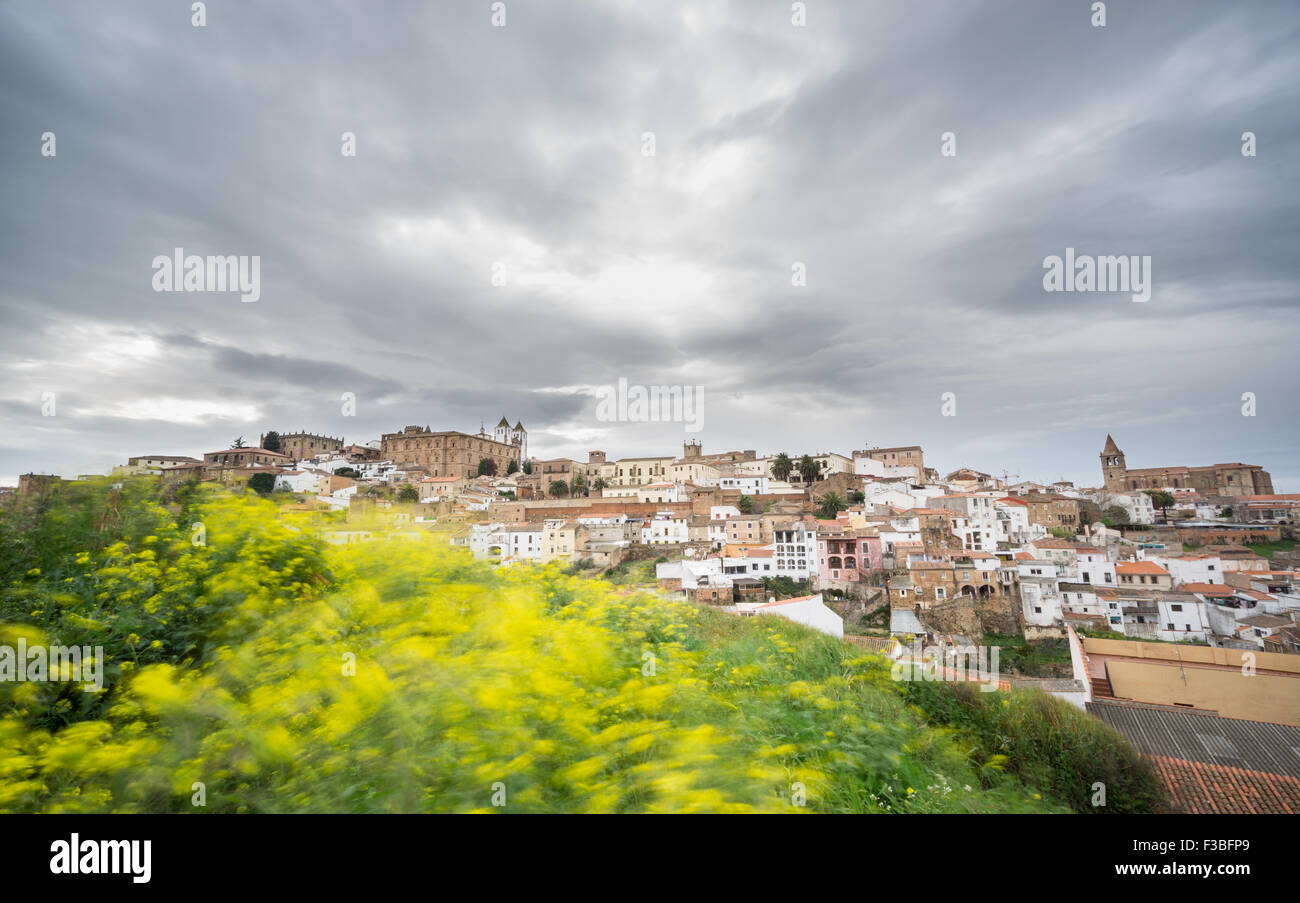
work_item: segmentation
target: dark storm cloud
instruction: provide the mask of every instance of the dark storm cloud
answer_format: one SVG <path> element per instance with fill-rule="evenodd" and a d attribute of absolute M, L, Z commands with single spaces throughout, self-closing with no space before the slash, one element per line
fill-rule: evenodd
<path fill-rule="evenodd" d="M 1095 482 L 1101 440 L 1112 431 L 1134 466 L 1244 459 L 1270 468 L 1279 487 L 1300 488 L 1294 385 L 1300 180 L 1300 14 L 1294 4 L 1109 3 L 1107 28 L 1091 28 L 1089 4 L 809 3 L 807 29 L 791 28 L 789 4 L 508 3 L 508 27 L 491 28 L 489 4 L 208 3 L 206 28 L 191 28 L 188 3 L 0 3 L 0 319 L 0 481 L 30 469 L 80 473 L 141 453 L 198 453 L 268 429 L 315 429 L 362 442 L 411 422 L 464 430 L 522 418 L 538 455 L 646 454 L 677 447 L 680 427 L 597 422 L 592 389 L 618 380 L 705 386 L 707 448 L 836 449 L 921 442 L 935 463 Z M 192 254 L 260 255 L 263 297 L 250 305 L 229 294 L 154 293 L 151 260 L 179 246 Z M 1153 296 L 1044 293 L 1042 259 L 1072 246 L 1082 254 L 1151 255 Z M 1240 416 L 1241 392 L 1259 396 L 1258 417 Z M 1259 156 L 1241 157 L 1240 134 L 1258 135 Z M 939 155 L 942 132 L 957 133 L 957 157 Z M 57 133 L 57 158 L 39 155 L 44 131 Z M 358 156 L 340 155 L 342 132 L 357 134 Z M 957 395 L 958 416 L 940 416 L 942 392 Z M 807 265 L 808 286 L 790 286 L 793 263 Z M 45 392 L 59 399 L 56 417 L 40 416 Z M 342 392 L 357 396 L 356 417 L 341 414 Z M 640 156 L 645 131 L 656 135 L 656 157 Z M 506 265 L 507 286 L 490 283 L 494 263 Z"/>

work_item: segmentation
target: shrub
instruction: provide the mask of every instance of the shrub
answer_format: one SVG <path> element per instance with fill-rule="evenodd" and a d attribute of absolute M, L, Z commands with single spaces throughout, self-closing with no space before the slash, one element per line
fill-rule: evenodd
<path fill-rule="evenodd" d="M 1105 723 L 1042 691 L 1017 689 L 983 693 L 974 682 L 912 681 L 904 683 L 906 696 L 936 721 L 957 727 L 974 747 L 971 754 L 978 762 L 1004 758 L 1007 768 L 1021 779 L 1080 813 L 1155 812 L 1167 807 L 1167 796 L 1157 772 L 1125 739 Z M 1092 806 L 1093 788 L 1098 781 L 1105 786 L 1105 808 Z"/>
<path fill-rule="evenodd" d="M 559 565 L 497 569 L 429 539 L 330 546 L 318 536 L 324 519 L 218 489 L 167 502 L 155 485 L 128 486 L 115 496 L 98 486 L 56 498 L 45 508 L 0 512 L 0 537 L 43 536 L 46 544 L 5 549 L 0 577 L 0 629 L 6 642 L 15 637 L 104 646 L 104 690 L 89 695 L 72 683 L 0 683 L 0 811 L 83 812 L 378 812 L 493 811 L 494 786 L 504 786 L 506 811 L 621 812 L 891 812 L 1062 811 L 1063 787 L 1118 771 L 1124 750 L 1089 726 L 1060 716 L 1054 755 L 1036 720 L 1008 754 L 981 738 L 971 756 L 968 734 L 910 705 L 882 658 L 776 617 L 743 618 L 566 574 Z M 1008 731 L 1015 721 L 970 705 L 971 723 Z M 1137 809 L 1137 795 L 1108 782 L 1111 799 Z M 206 784 L 207 807 L 198 811 L 189 802 L 194 781 Z M 192 542 L 191 522 L 203 525 L 203 543 Z"/>

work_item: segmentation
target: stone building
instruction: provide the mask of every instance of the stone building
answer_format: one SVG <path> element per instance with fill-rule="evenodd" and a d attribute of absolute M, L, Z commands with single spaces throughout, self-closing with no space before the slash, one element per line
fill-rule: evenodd
<path fill-rule="evenodd" d="M 575 476 L 581 474 L 588 483 L 588 488 L 593 480 L 588 480 L 587 476 L 588 466 L 571 459 L 557 458 L 545 460 L 533 460 L 532 465 L 532 476 L 540 478 L 539 487 L 541 491 L 549 494 L 551 484 L 562 481 L 572 493 Z"/>
<path fill-rule="evenodd" d="M 286 466 L 294 462 L 289 456 L 260 447 L 240 447 L 221 450 L 204 454 L 204 464 L 210 467 L 215 466 L 227 468 L 257 466 Z"/>
<path fill-rule="evenodd" d="M 300 432 L 279 435 L 281 452 L 295 462 L 309 459 L 319 454 L 332 454 L 341 452 L 345 446 L 344 439 Z M 259 446 L 265 442 L 266 433 L 259 437 Z"/>
<path fill-rule="evenodd" d="M 504 416 L 503 416 L 494 429 L 492 439 L 500 444 L 517 446 L 519 450 L 517 458 L 521 462 L 528 459 L 527 442 L 527 433 L 520 420 L 512 428 Z M 484 435 L 482 429 L 479 434 Z"/>
<path fill-rule="evenodd" d="M 431 477 L 462 477 L 468 479 L 477 476 L 480 461 L 487 458 L 495 462 L 498 475 L 505 476 L 511 460 L 522 464 L 521 456 L 524 445 L 501 442 L 481 431 L 477 436 L 454 431 L 431 431 L 428 426 L 422 427 L 415 425 L 406 427 L 400 432 L 385 434 L 381 437 L 381 460 L 393 461 L 399 470 L 421 469 Z"/>
<path fill-rule="evenodd" d="M 1231 463 L 1188 467 L 1184 466 L 1131 469 L 1127 468 L 1124 454 L 1109 434 L 1100 456 L 1105 488 L 1114 492 L 1152 489 L 1190 489 L 1204 495 L 1225 496 L 1271 495 L 1273 491 L 1271 476 L 1258 465 Z"/>
<path fill-rule="evenodd" d="M 1049 529 L 1062 527 L 1077 532 L 1084 520 L 1083 515 L 1082 500 L 1054 493 L 1031 492 L 1020 496 L 1018 500 L 1024 503 L 1029 508 L 1029 524 L 1041 524 Z"/>
<path fill-rule="evenodd" d="M 852 455 L 853 459 L 864 458 L 869 458 L 889 467 L 915 467 L 919 476 L 923 476 L 925 471 L 922 448 L 918 445 L 912 446 L 883 448 L 877 447 L 854 451 Z"/>
<path fill-rule="evenodd" d="M 61 477 L 53 475 L 29 473 L 20 475 L 15 495 L 24 496 L 34 495 L 43 496 L 48 493 L 50 489 L 62 482 Z"/>

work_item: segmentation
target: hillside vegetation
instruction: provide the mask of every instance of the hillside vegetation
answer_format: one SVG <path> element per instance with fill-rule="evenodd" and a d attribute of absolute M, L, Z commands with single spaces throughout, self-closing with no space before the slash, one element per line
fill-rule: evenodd
<path fill-rule="evenodd" d="M 87 694 L 80 683 L 0 683 L 0 812 L 991 812 L 1091 811 L 1088 787 L 1107 783 L 1107 811 L 1147 811 L 1163 805 L 1155 778 L 1117 734 L 1047 696 L 964 693 L 947 684 L 896 684 L 884 659 L 774 617 L 745 619 L 566 573 L 560 566 L 495 569 L 433 542 L 382 540 L 344 548 L 324 544 L 311 514 L 286 510 L 262 499 L 194 485 L 166 491 L 154 480 L 136 479 L 115 490 L 105 482 L 65 485 L 43 500 L 0 512 L 0 645 L 51 643 L 102 646 L 105 666 L 103 690 Z"/>

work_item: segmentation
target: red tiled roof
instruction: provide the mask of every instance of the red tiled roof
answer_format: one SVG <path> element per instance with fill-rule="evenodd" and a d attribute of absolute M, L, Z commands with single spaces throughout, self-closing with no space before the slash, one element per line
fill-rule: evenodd
<path fill-rule="evenodd" d="M 756 608 L 763 608 L 783 605 L 793 603 L 806 601 L 818 598 L 819 594 L 810 595 L 769 602 L 756 606 Z"/>
<path fill-rule="evenodd" d="M 1256 814 L 1271 813 L 1300 814 L 1300 777 L 1253 771 L 1235 767 L 1188 761 L 1165 756 L 1147 755 L 1169 790 L 1173 806 L 1177 811 L 1196 814 Z"/>
<path fill-rule="evenodd" d="M 1181 591 L 1212 595 L 1233 595 L 1234 591 L 1233 588 L 1220 584 L 1204 583 L 1184 583 L 1177 588 Z"/>
<path fill-rule="evenodd" d="M 1153 562 L 1147 561 L 1135 561 L 1133 562 L 1119 562 L 1116 566 L 1117 573 L 1121 574 L 1148 575 L 1160 575 L 1169 576 L 1168 571 Z"/>

